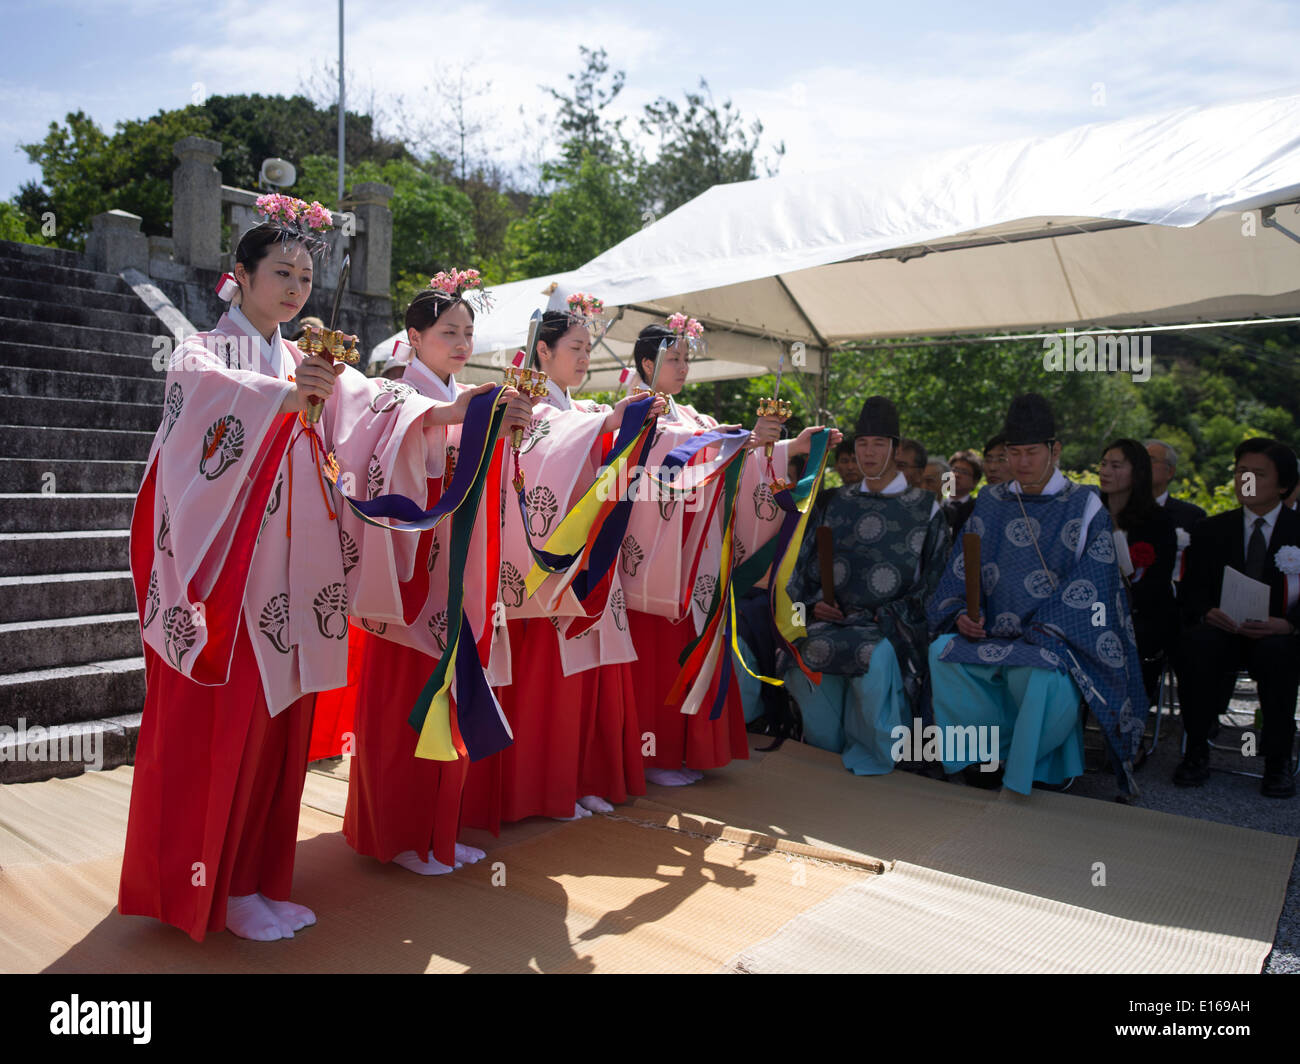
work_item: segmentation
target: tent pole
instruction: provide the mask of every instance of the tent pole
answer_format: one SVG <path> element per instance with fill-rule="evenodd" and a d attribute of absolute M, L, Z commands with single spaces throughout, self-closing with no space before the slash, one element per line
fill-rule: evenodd
<path fill-rule="evenodd" d="M 817 393 L 817 402 L 818 410 L 813 420 L 819 422 L 823 413 L 830 413 L 827 406 L 829 398 L 830 369 L 833 352 L 823 347 L 821 354 L 821 360 Z"/>

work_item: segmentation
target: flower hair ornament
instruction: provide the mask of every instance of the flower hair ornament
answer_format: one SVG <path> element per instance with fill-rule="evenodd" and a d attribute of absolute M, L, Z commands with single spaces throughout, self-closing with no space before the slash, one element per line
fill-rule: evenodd
<path fill-rule="evenodd" d="M 280 193 L 259 195 L 255 202 L 256 211 L 263 216 L 263 224 L 270 224 L 278 228 L 284 241 L 297 240 L 307 248 L 309 254 L 315 256 L 328 248 L 328 243 L 316 234 L 332 228 L 332 213 L 317 200 L 311 203 Z M 232 302 L 238 291 L 238 283 L 232 274 L 224 273 L 219 280 L 215 290 L 219 298 L 226 302 Z"/>
<path fill-rule="evenodd" d="M 604 302 L 595 296 L 581 292 L 577 292 L 570 295 L 566 302 L 570 321 L 574 324 L 590 326 L 599 322 L 604 311 Z"/>
<path fill-rule="evenodd" d="M 666 319 L 666 326 L 671 332 L 691 340 L 703 339 L 704 329 L 700 322 L 681 313 L 675 313 Z"/>
<path fill-rule="evenodd" d="M 436 292 L 440 292 L 454 300 L 462 301 L 470 304 L 476 313 L 482 313 L 490 310 L 493 302 L 491 296 L 484 290 L 480 271 L 473 269 L 461 271 L 455 268 L 448 271 L 440 272 L 430 279 L 428 288 Z"/>
<path fill-rule="evenodd" d="M 256 209 L 268 220 L 289 229 L 299 229 L 307 236 L 316 231 L 324 231 L 332 228 L 332 213 L 317 200 L 308 205 L 305 201 L 283 194 L 263 194 L 255 200 Z"/>
<path fill-rule="evenodd" d="M 665 324 L 667 329 L 679 339 L 685 339 L 692 354 L 704 349 L 704 328 L 698 320 L 681 313 L 675 313 L 667 318 Z"/>

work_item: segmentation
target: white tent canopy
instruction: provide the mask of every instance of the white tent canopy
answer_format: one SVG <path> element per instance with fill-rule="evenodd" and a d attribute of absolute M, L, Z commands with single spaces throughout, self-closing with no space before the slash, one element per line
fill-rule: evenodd
<path fill-rule="evenodd" d="M 680 310 L 701 320 L 709 330 L 709 358 L 740 365 L 700 365 L 692 370 L 693 379 L 747 375 L 773 367 L 781 350 L 798 341 L 807 346 L 806 371 L 818 369 L 821 352 L 843 345 L 882 338 L 1013 331 L 1040 328 L 1165 324 L 1300 314 L 1300 245 L 1250 211 L 1279 205 L 1276 222 L 1300 232 L 1300 120 L 1300 97 L 1285 97 L 1087 126 L 1055 136 L 967 148 L 866 171 L 861 167 L 716 186 L 573 272 L 497 287 L 497 308 L 478 323 L 479 352 L 520 347 L 533 309 L 560 306 L 572 291 L 592 292 L 626 313 L 609 334 L 621 355 L 642 324 Z M 588 386 L 608 387 L 601 375 Z"/>

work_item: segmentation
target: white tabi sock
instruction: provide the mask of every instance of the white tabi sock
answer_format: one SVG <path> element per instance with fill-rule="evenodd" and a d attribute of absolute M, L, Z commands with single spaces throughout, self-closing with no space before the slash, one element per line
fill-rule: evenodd
<path fill-rule="evenodd" d="M 588 795 L 579 799 L 579 804 L 586 809 L 594 813 L 609 813 L 613 812 L 614 807 L 606 800 L 596 795 Z"/>
<path fill-rule="evenodd" d="M 458 843 L 455 843 L 455 856 L 458 863 L 473 864 L 486 857 L 486 852 L 478 848 Z"/>
<path fill-rule="evenodd" d="M 292 937 L 293 933 L 316 923 L 316 917 L 313 911 L 306 907 L 289 901 L 278 901 L 259 894 L 262 901 L 279 922 L 285 937 Z"/>
<path fill-rule="evenodd" d="M 589 810 L 585 808 L 579 803 L 575 803 L 573 816 L 563 817 L 555 817 L 551 819 L 563 822 L 569 822 L 589 817 L 593 814 Z"/>
<path fill-rule="evenodd" d="M 684 775 L 690 778 L 694 781 L 698 781 L 704 778 L 704 774 L 702 771 L 691 769 L 683 765 L 679 771 Z"/>
<path fill-rule="evenodd" d="M 398 854 L 392 859 L 392 863 L 420 875 L 431 876 L 448 874 L 454 871 L 454 867 L 445 865 L 431 858 L 427 861 L 422 860 L 414 850 L 408 850 Z"/>
<path fill-rule="evenodd" d="M 257 941 L 271 941 L 293 937 L 292 931 L 285 931 L 280 922 L 258 893 L 246 896 L 230 897 L 227 903 L 227 929 L 237 936 L 245 939 Z"/>
<path fill-rule="evenodd" d="M 663 786 L 683 786 L 696 782 L 697 778 L 678 771 L 649 767 L 644 770 L 645 781 Z"/>

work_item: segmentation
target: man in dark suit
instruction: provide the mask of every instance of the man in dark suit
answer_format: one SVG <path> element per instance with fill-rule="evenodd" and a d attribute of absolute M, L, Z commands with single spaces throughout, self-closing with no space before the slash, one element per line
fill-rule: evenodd
<path fill-rule="evenodd" d="M 983 468 L 979 458 L 973 450 L 961 450 L 952 455 L 949 460 L 949 465 L 954 477 L 954 489 L 949 497 L 943 504 L 944 513 L 954 537 L 958 535 L 974 508 L 975 500 L 973 493 L 982 478 Z"/>
<path fill-rule="evenodd" d="M 1163 507 L 1172 519 L 1177 533 L 1178 548 L 1174 566 L 1174 581 L 1180 580 L 1183 572 L 1183 561 L 1184 553 L 1192 528 L 1207 515 L 1202 508 L 1184 500 L 1171 497 L 1169 493 L 1170 482 L 1176 477 L 1178 456 L 1174 446 L 1160 440 L 1152 439 L 1146 441 L 1146 448 L 1152 463 L 1153 492 L 1159 505 Z"/>
<path fill-rule="evenodd" d="M 1179 786 L 1199 786 L 1208 778 L 1208 733 L 1212 720 L 1226 708 L 1236 670 L 1245 666 L 1257 683 L 1263 718 L 1262 750 L 1266 766 L 1260 793 L 1270 797 L 1292 797 L 1296 791 L 1290 763 L 1297 693 L 1300 682 L 1300 595 L 1287 595 L 1287 577 L 1275 564 L 1281 547 L 1300 547 L 1300 515 L 1281 504 L 1300 478 L 1295 454 L 1280 442 L 1262 437 L 1246 440 L 1235 449 L 1235 486 L 1240 508 L 1202 520 L 1193 528 L 1179 599 L 1184 621 L 1180 650 L 1180 685 L 1187 749 L 1173 779 Z M 1224 571 L 1229 566 L 1270 587 L 1269 617 L 1237 624 L 1219 608 Z"/>

